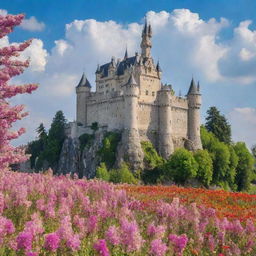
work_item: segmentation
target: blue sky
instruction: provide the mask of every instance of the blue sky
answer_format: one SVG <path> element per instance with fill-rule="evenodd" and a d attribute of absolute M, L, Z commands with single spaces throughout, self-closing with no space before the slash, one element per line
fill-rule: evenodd
<path fill-rule="evenodd" d="M 163 81 L 172 83 L 177 93 L 181 90 L 182 94 L 186 94 L 192 74 L 201 84 L 203 95 L 202 121 L 209 106 L 216 105 L 227 117 L 233 128 L 233 139 L 246 141 L 249 147 L 256 142 L 256 105 L 255 101 L 256 89 L 256 21 L 255 17 L 256 1 L 252 0 L 181 0 L 171 1 L 161 0 L 155 1 L 131 0 L 127 1 L 115 0 L 83 0 L 14 0 L 10 1 L 0 0 L 0 8 L 12 14 L 25 13 L 27 21 L 6 39 L 12 42 L 17 42 L 32 38 L 36 38 L 30 50 L 25 53 L 25 57 L 31 57 L 31 68 L 20 77 L 16 77 L 16 82 L 40 82 L 40 89 L 32 95 L 17 97 L 15 103 L 26 103 L 31 115 L 18 125 L 26 126 L 28 133 L 16 143 L 23 143 L 32 139 L 36 127 L 42 120 L 48 127 L 56 110 L 62 109 L 69 120 L 73 120 L 75 116 L 75 97 L 74 88 L 84 70 L 92 84 L 94 83 L 94 73 L 97 63 L 102 64 L 110 59 L 112 55 L 122 57 L 126 44 L 130 55 L 139 50 L 140 32 L 145 14 L 153 25 L 153 43 L 152 54 L 155 59 L 159 59 L 163 70 Z M 7 41 L 0 43 L 4 45 Z"/>

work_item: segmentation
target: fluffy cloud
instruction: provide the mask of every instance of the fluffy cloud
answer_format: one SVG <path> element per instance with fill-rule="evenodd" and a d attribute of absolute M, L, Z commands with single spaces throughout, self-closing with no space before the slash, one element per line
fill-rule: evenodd
<path fill-rule="evenodd" d="M 236 141 L 242 141 L 246 142 L 249 148 L 254 144 L 256 144 L 256 135 L 255 131 L 256 123 L 256 108 L 251 108 L 247 107 L 245 108 L 235 108 L 230 112 L 228 116 L 230 120 L 232 127 L 233 139 L 234 137 Z"/>
<path fill-rule="evenodd" d="M 45 24 L 43 22 L 39 22 L 34 16 L 29 17 L 31 18 L 25 19 L 23 20 L 20 27 L 25 30 L 32 31 L 43 31 L 45 27 Z"/>
<path fill-rule="evenodd" d="M 110 61 L 111 57 L 123 58 L 126 46 L 127 46 L 129 55 L 133 55 L 135 51 L 139 51 L 143 23 L 118 24 L 114 21 L 99 22 L 93 19 L 75 20 L 65 26 L 65 37 L 55 41 L 55 46 L 47 53 L 43 47 L 42 41 L 38 39 L 34 41 L 30 49 L 27 49 L 26 57 L 31 56 L 31 68 L 15 81 L 36 82 L 40 83 L 40 87 L 33 95 L 18 97 L 15 102 L 27 104 L 31 110 L 31 117 L 27 118 L 26 124 L 30 123 L 29 128 L 29 134 L 33 136 L 35 129 L 39 122 L 35 122 L 33 118 L 37 116 L 37 120 L 50 120 L 58 109 L 62 109 L 69 120 L 73 120 L 75 116 L 75 87 L 84 71 L 94 87 L 96 65 Z M 234 31 L 234 37 L 227 42 L 220 40 L 220 31 L 228 27 L 230 22 L 223 18 L 217 20 L 213 18 L 207 21 L 200 18 L 198 14 L 185 9 L 177 9 L 170 13 L 165 11 L 159 12 L 150 11 L 146 15 L 153 28 L 153 43 L 152 54 L 155 60 L 159 59 L 163 72 L 163 80 L 173 83 L 175 89 L 179 88 L 186 94 L 192 74 L 210 87 L 205 88 L 207 98 L 207 89 L 217 84 L 223 83 L 223 88 L 229 83 L 238 80 L 242 83 L 248 83 L 256 80 L 254 69 L 256 65 L 251 67 L 255 60 L 255 32 L 249 29 L 249 21 L 242 22 Z M 234 64 L 238 63 L 238 69 Z"/>

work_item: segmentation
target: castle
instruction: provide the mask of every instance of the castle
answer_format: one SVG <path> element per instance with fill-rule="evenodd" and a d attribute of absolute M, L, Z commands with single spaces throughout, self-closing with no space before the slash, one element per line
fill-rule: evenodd
<path fill-rule="evenodd" d="M 197 150 L 202 148 L 200 136 L 200 112 L 201 100 L 200 87 L 192 80 L 186 97 L 179 97 L 175 95 L 171 85 L 163 85 L 161 82 L 162 71 L 158 62 L 155 66 L 151 53 L 151 46 L 152 28 L 146 22 L 142 32 L 141 49 L 141 53 L 135 53 L 135 56 L 129 57 L 126 50 L 123 60 L 116 60 L 113 56 L 110 62 L 97 67 L 96 74 L 96 91 L 92 92 L 90 83 L 84 74 L 76 88 L 77 100 L 77 124 L 83 127 L 89 126 L 96 121 L 99 126 L 105 127 L 109 131 L 113 131 L 117 130 L 122 132 L 122 158 L 127 160 L 133 162 L 135 167 L 139 165 L 143 156 L 140 141 L 151 141 L 161 156 L 167 159 L 177 147 L 185 147 L 191 150 Z"/>

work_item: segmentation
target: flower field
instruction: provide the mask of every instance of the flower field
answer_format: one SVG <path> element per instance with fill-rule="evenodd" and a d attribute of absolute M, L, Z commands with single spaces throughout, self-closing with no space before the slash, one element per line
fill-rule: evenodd
<path fill-rule="evenodd" d="M 244 222 L 248 219 L 252 219 L 256 223 L 256 195 L 250 195 L 246 193 L 239 193 L 229 192 L 222 190 L 212 190 L 193 188 L 188 188 L 173 186 L 140 186 L 120 185 L 119 188 L 126 190 L 128 194 L 148 204 L 153 204 L 159 200 L 163 200 L 170 203 L 175 197 L 179 197 L 181 203 L 188 205 L 195 202 L 199 205 L 203 205 L 209 208 L 212 208 L 216 210 L 216 213 L 219 218 L 227 217 L 230 220 L 234 219 L 238 219 L 242 222 Z"/>
<path fill-rule="evenodd" d="M 249 199 L 244 194 L 230 195 L 224 193 L 223 197 L 212 194 L 207 195 L 207 191 L 189 190 L 173 187 L 117 186 L 96 180 L 81 180 L 64 176 L 53 176 L 50 172 L 44 175 L 40 174 L 29 174 L 10 172 L 0 172 L 0 255 L 24 255 L 28 256 L 47 255 L 100 255 L 104 256 L 111 255 L 117 256 L 126 255 L 150 255 L 154 256 L 169 255 L 183 256 L 194 255 L 215 255 L 219 256 L 228 255 L 256 255 L 256 236 L 255 217 L 252 212 L 247 220 L 240 215 L 241 221 L 233 216 L 226 216 L 227 210 L 221 211 L 221 207 L 227 205 L 233 198 L 244 195 L 231 204 L 240 208 L 249 208 L 239 214 L 248 213 L 250 207 L 256 206 L 253 197 Z M 212 206 L 209 202 L 213 199 Z M 213 206 L 216 210 L 208 207 Z"/>

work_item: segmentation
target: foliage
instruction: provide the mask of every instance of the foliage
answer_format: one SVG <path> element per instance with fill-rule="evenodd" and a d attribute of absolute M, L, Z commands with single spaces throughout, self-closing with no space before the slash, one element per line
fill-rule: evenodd
<path fill-rule="evenodd" d="M 165 173 L 164 171 L 165 167 L 164 165 L 159 165 L 161 166 L 158 166 L 153 169 L 144 169 L 142 172 L 141 178 L 145 185 L 146 184 L 156 184 L 161 183 L 166 180 Z"/>
<path fill-rule="evenodd" d="M 93 122 L 91 126 L 91 128 L 95 133 L 99 128 L 98 122 Z"/>
<path fill-rule="evenodd" d="M 183 148 L 182 148 L 175 150 L 175 151 L 167 162 L 165 166 L 165 170 L 166 174 L 167 177 L 173 179 L 176 183 L 183 184 L 184 184 L 186 180 L 196 177 L 198 168 L 198 165 L 194 158 L 192 153 L 187 150 Z"/>
<path fill-rule="evenodd" d="M 147 141 L 142 141 L 141 143 L 142 149 L 144 153 L 144 160 L 145 168 L 148 169 L 152 169 L 162 164 L 163 164 L 164 160 L 161 156 L 159 156 L 157 152 L 151 142 Z"/>
<path fill-rule="evenodd" d="M 100 163 L 100 166 L 97 167 L 96 172 L 96 178 L 106 181 L 109 181 L 110 179 L 110 175 L 106 167 L 105 163 Z"/>
<path fill-rule="evenodd" d="M 51 126 L 48 133 L 47 144 L 45 151 L 46 152 L 43 152 L 44 159 L 49 163 L 50 167 L 55 168 L 58 162 L 62 147 L 63 143 L 65 139 L 65 130 L 66 120 L 62 111 L 57 111 L 53 120 L 51 124 Z"/>
<path fill-rule="evenodd" d="M 207 112 L 208 116 L 206 118 L 206 122 L 205 126 L 208 131 L 213 133 L 220 141 L 226 143 L 226 144 L 230 144 L 231 142 L 231 127 L 224 115 L 221 115 L 219 111 L 216 107 L 210 107 Z"/>
<path fill-rule="evenodd" d="M 189 189 L 173 187 L 147 187 L 128 185 L 119 186 L 97 180 L 73 179 L 63 176 L 52 176 L 50 172 L 44 175 L 40 174 L 28 174 L 12 172 L 1 172 L 0 177 L 1 213 L 0 218 L 1 226 L 0 239 L 5 242 L 0 244 L 0 251 L 2 255 L 17 255 L 21 256 L 50 255 L 130 255 L 137 256 L 154 255 L 158 256 L 169 255 L 191 256 L 196 255 L 209 255 L 213 256 L 228 255 L 256 255 L 255 232 L 255 211 L 250 210 L 255 206 L 255 196 L 239 193 L 233 194 L 222 191 L 214 191 Z M 215 209 L 205 205 L 211 204 Z M 227 210 L 232 213 L 224 215 Z M 137 194 L 131 193 L 138 190 Z M 237 217 L 233 217 L 240 213 Z"/>
<path fill-rule="evenodd" d="M 132 173 L 129 169 L 127 164 L 123 163 L 120 168 L 116 169 L 113 169 L 109 172 L 110 176 L 110 181 L 114 183 L 119 183 L 136 184 L 137 182 L 137 181 L 134 177 Z"/>
<path fill-rule="evenodd" d="M 101 161 L 105 163 L 108 169 L 112 168 L 115 163 L 116 159 L 116 152 L 118 144 L 121 138 L 121 134 L 116 132 L 107 132 L 103 140 L 103 144 L 101 148 L 98 152 L 99 156 L 101 157 Z"/>
<path fill-rule="evenodd" d="M 207 187 L 209 186 L 211 181 L 212 181 L 213 169 L 213 164 L 210 155 L 207 150 L 199 150 L 195 152 L 194 157 L 198 165 L 197 178 L 200 182 L 201 182 Z"/>
<path fill-rule="evenodd" d="M 83 133 L 80 137 L 79 135 L 80 146 L 80 150 L 81 152 L 83 151 L 85 147 L 90 147 L 94 138 L 94 135 L 84 133 L 84 135 Z"/>
<path fill-rule="evenodd" d="M 256 144 L 254 145 L 253 145 L 251 149 L 252 153 L 252 154 L 256 160 Z"/>
<path fill-rule="evenodd" d="M 238 161 L 237 170 L 236 181 L 238 188 L 239 191 L 242 191 L 249 190 L 252 177 L 254 161 L 253 157 L 243 142 L 239 142 L 235 144 L 234 149 L 237 155 L 239 160 Z"/>
<path fill-rule="evenodd" d="M 29 65 L 29 60 L 23 61 L 16 58 L 33 42 L 29 40 L 19 44 L 15 44 L 0 48 L 0 171 L 8 168 L 10 164 L 15 164 L 27 160 L 28 156 L 25 155 L 25 150 L 21 148 L 16 148 L 11 145 L 10 141 L 17 138 L 25 132 L 25 128 L 21 128 L 17 131 L 11 131 L 14 122 L 23 118 L 27 113 L 23 111 L 25 106 L 21 105 L 12 106 L 8 100 L 18 94 L 30 93 L 36 89 L 37 85 L 33 84 L 19 85 L 21 86 L 11 85 L 8 83 L 13 77 L 21 74 Z M 12 15 L 0 16 L 0 39 L 3 38 L 13 31 L 14 27 L 20 25 L 25 15 L 20 14 L 18 15 Z"/>

